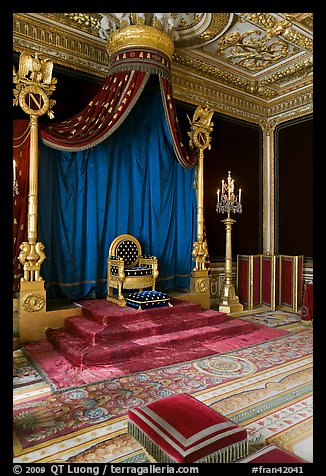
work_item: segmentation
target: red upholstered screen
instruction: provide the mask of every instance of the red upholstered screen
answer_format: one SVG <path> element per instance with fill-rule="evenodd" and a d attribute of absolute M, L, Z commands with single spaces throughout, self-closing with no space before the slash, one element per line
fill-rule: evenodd
<path fill-rule="evenodd" d="M 282 277 L 281 282 L 281 304 L 286 305 L 292 307 L 293 305 L 293 271 L 294 273 L 293 266 L 293 258 L 282 257 L 281 268 Z"/>
<path fill-rule="evenodd" d="M 262 291 L 263 295 L 263 304 L 265 304 L 269 306 L 271 306 L 272 302 L 271 287 L 272 279 L 272 262 L 271 257 L 263 257 L 262 261 L 263 279 Z"/>
<path fill-rule="evenodd" d="M 239 301 L 249 309 L 252 309 L 257 306 L 261 305 L 261 255 L 238 255 L 237 260 L 237 290 L 239 298 Z"/>
<path fill-rule="evenodd" d="M 279 256 L 271 255 L 263 255 L 262 258 L 262 303 L 274 309 L 278 305 L 279 289 Z"/>
<path fill-rule="evenodd" d="M 253 265 L 253 274 L 252 295 L 252 303 L 253 307 L 259 306 L 261 303 L 261 281 L 260 277 L 261 273 L 261 255 L 257 255 L 252 257 Z"/>
<path fill-rule="evenodd" d="M 263 304 L 275 310 L 277 306 L 290 306 L 295 312 L 302 303 L 303 265 L 303 256 L 267 255 L 238 255 L 237 260 L 237 289 L 240 302 L 248 307 L 248 309 L 252 309 L 257 306 Z"/>
<path fill-rule="evenodd" d="M 249 265 L 250 257 L 243 255 L 238 255 L 237 260 L 238 261 L 237 266 L 237 290 L 240 303 L 246 306 L 249 306 Z"/>
<path fill-rule="evenodd" d="M 297 312 L 298 306 L 302 304 L 302 285 L 303 263 L 303 256 L 294 256 L 280 255 L 280 281 L 281 285 L 280 290 L 281 291 L 280 298 L 280 305 L 290 307 Z"/>
<path fill-rule="evenodd" d="M 303 286 L 303 256 L 299 256 L 298 259 L 298 290 L 297 294 L 298 306 L 299 306 L 302 304 L 303 300 L 302 292 Z"/>

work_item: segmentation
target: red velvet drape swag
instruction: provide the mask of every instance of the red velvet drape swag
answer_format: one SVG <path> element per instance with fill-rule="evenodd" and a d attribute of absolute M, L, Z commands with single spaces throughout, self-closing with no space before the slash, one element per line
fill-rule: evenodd
<path fill-rule="evenodd" d="M 30 149 L 29 124 L 29 120 L 15 120 L 13 124 L 13 158 L 16 162 L 16 176 L 18 183 L 19 194 L 13 196 L 13 292 L 18 292 L 19 288 L 19 281 L 23 274 L 22 266 L 18 259 L 21 243 L 27 240 L 27 224 L 29 176 L 29 153 Z"/>
<path fill-rule="evenodd" d="M 104 81 L 97 94 L 82 111 L 69 119 L 40 130 L 41 139 L 48 146 L 61 150 L 74 151 L 83 150 L 93 147 L 104 140 L 118 128 L 127 116 L 138 99 L 152 73 L 148 71 L 117 71 L 109 75 Z M 195 150 L 188 151 L 183 142 L 177 118 L 176 106 L 173 97 L 171 80 L 159 76 L 163 104 L 177 159 L 183 167 L 190 168 L 196 163 L 197 159 Z"/>
<path fill-rule="evenodd" d="M 125 72 L 118 72 L 107 77 L 104 81 L 98 92 L 95 96 L 83 110 L 68 120 L 49 126 L 45 129 L 40 129 L 41 140 L 49 146 L 61 150 L 73 151 L 82 150 L 93 147 L 107 138 L 123 121 L 127 116 L 144 88 L 151 73 L 136 71 L 127 71 Z"/>

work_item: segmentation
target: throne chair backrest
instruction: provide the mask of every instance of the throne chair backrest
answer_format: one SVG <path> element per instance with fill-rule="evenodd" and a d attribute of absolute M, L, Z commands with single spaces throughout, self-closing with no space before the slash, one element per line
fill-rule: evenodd
<path fill-rule="evenodd" d="M 109 255 L 119 257 L 124 259 L 125 268 L 130 268 L 136 266 L 142 254 L 141 246 L 139 242 L 136 238 L 131 235 L 125 234 L 117 237 L 111 244 L 109 251 Z"/>

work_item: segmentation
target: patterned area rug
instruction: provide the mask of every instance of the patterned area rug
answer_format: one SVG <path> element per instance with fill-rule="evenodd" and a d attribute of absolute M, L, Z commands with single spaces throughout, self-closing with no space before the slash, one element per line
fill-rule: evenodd
<path fill-rule="evenodd" d="M 20 349 L 13 352 L 13 400 L 14 402 L 37 395 L 51 393 L 51 388 L 45 381 L 39 372 L 28 360 Z"/>
<path fill-rule="evenodd" d="M 301 319 L 299 314 L 293 312 L 285 311 L 277 310 L 279 311 L 270 311 L 253 313 L 249 315 L 241 315 L 241 320 L 246 320 L 251 322 L 255 322 L 262 325 L 270 327 L 276 327 L 285 326 L 290 324 L 299 323 Z"/>
<path fill-rule="evenodd" d="M 159 369 L 129 375 L 74 389 L 23 401 L 14 405 L 14 462 L 49 462 L 54 461 L 85 462 L 114 462 L 135 463 L 147 462 L 145 453 L 137 442 L 126 434 L 128 408 L 149 402 L 170 395 L 187 392 L 248 429 L 251 452 L 272 441 L 295 452 L 307 460 L 312 462 L 312 330 L 307 329 L 266 342 L 237 350 Z"/>

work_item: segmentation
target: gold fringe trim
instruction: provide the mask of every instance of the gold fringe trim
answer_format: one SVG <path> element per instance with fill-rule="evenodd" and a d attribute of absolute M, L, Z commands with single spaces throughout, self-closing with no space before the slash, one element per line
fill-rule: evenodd
<path fill-rule="evenodd" d="M 233 444 L 193 462 L 200 463 L 232 463 L 248 455 L 248 439 Z M 136 425 L 129 420 L 128 423 L 128 434 L 134 437 L 144 448 L 153 459 L 160 463 L 177 463 L 174 459 L 166 453 Z"/>

